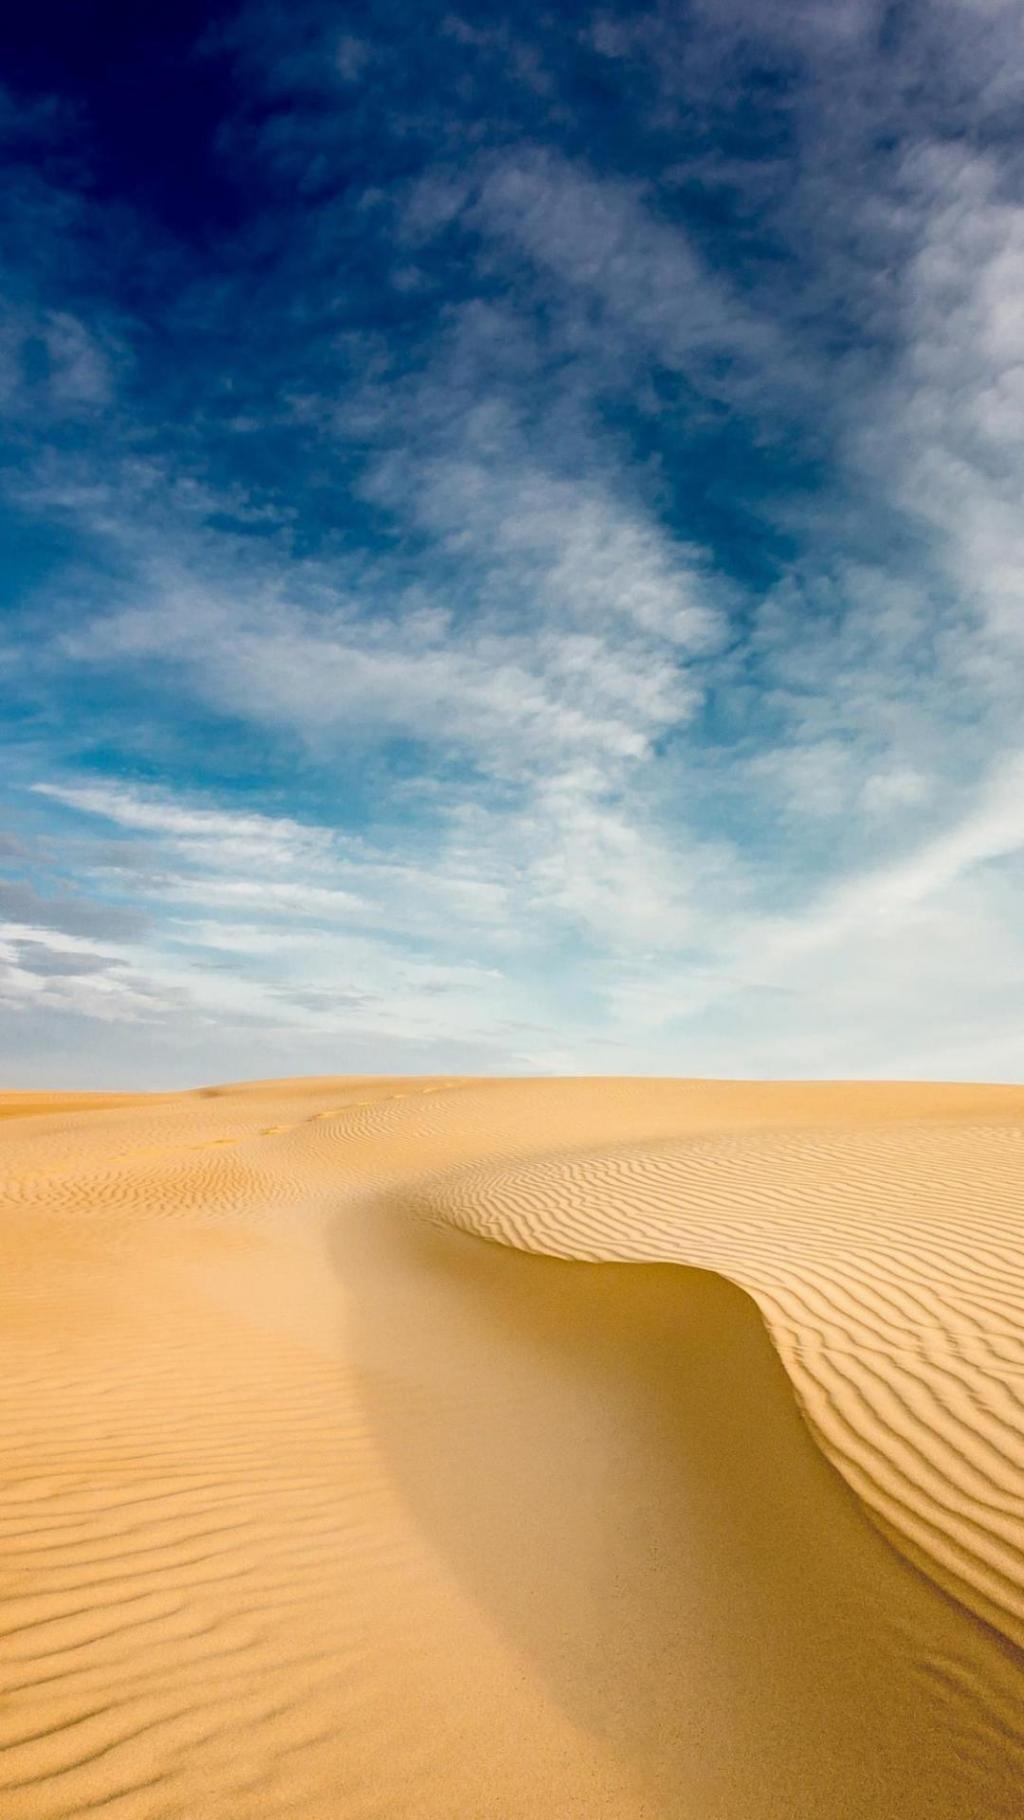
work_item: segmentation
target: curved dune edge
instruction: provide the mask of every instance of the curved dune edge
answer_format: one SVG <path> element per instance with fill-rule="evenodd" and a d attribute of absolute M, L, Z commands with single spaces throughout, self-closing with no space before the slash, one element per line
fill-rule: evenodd
<path fill-rule="evenodd" d="M 933 1124 L 725 1134 L 464 1166 L 433 1181 L 415 1197 L 418 1210 L 455 1227 L 522 1250 L 581 1260 L 666 1261 L 714 1271 L 752 1296 L 782 1361 L 812 1435 L 890 1540 L 919 1568 L 1017 1646 L 1024 1646 L 1024 1266 L 1020 1247 L 1024 1133 L 1013 1125 Z"/>

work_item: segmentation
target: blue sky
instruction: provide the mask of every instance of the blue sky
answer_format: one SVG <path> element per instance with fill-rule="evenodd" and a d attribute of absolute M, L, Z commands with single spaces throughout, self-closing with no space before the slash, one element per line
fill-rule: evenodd
<path fill-rule="evenodd" d="M 270 1074 L 373 1071 L 566 1072 L 1019 1078 L 1024 1070 L 1024 518 L 1024 155 L 1020 5 L 718 0 L 644 8 L 187 3 L 172 7 L 25 8 L 0 75 L 4 264 L 0 310 L 3 763 L 0 778 L 0 1072 L 7 1085 L 175 1085 Z"/>

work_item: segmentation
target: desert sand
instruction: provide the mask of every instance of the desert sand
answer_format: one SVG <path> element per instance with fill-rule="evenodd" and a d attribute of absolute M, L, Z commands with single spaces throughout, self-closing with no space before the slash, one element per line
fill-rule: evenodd
<path fill-rule="evenodd" d="M 271 1820 L 1007 1820 L 1024 1808 L 1024 1089 L 966 1086 L 348 1079 L 291 1080 L 153 1096 L 8 1094 L 0 1103 L 2 1498 L 0 1505 L 0 1812 L 6 1820 Z"/>

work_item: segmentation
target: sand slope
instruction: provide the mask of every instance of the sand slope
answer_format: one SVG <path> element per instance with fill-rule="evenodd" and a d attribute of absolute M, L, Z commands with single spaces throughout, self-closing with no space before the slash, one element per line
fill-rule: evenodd
<path fill-rule="evenodd" d="M 754 1086 L 692 1082 L 497 1082 L 313 1080 L 29 1109 L 0 1131 L 3 1480 L 0 1811 L 15 1820 L 74 1816 L 549 1816 L 693 1816 L 695 1820 L 1008 1820 L 1020 1807 L 1024 1520 L 1020 1157 L 1024 1092 L 987 1088 Z"/>
<path fill-rule="evenodd" d="M 1024 1642 L 1024 1137 L 1020 1101 L 1001 1095 L 937 1124 L 943 1101 L 922 1088 L 898 1123 L 729 1131 L 474 1167 L 431 1189 L 431 1205 L 452 1223 L 530 1250 L 580 1258 L 667 1259 L 720 1271 L 752 1294 L 762 1312 L 814 1432 L 831 1459 L 892 1536 L 940 1581 L 1020 1644 Z"/>

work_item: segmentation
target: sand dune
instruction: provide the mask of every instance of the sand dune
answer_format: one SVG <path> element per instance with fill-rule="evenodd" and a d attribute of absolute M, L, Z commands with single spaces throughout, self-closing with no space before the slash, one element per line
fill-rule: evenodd
<path fill-rule="evenodd" d="M 683 1817 L 687 1820 L 1007 1820 L 1020 1813 L 1024 1618 L 1024 1270 L 1020 1258 L 1023 1091 L 979 1087 L 321 1079 L 142 1097 L 8 1095 L 0 1145 L 3 1449 L 0 1776 L 4 1820 L 311 1817 Z"/>
<path fill-rule="evenodd" d="M 1024 1644 L 1024 1138 L 1019 1108 L 991 1105 L 984 1124 L 969 1114 L 952 1124 L 928 1122 L 931 1097 L 922 1090 L 914 1118 L 889 1125 L 721 1133 L 477 1166 L 431 1188 L 430 1202 L 445 1219 L 528 1250 L 575 1258 L 670 1259 L 719 1271 L 750 1292 L 763 1313 L 810 1424 L 825 1450 L 889 1533 L 944 1584 L 1019 1644 Z"/>

